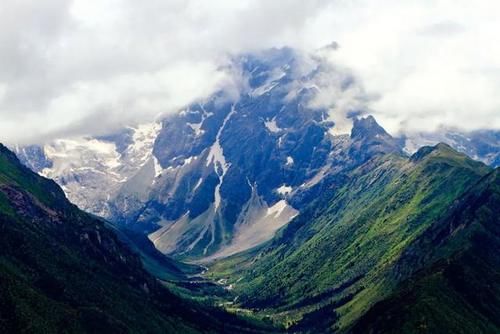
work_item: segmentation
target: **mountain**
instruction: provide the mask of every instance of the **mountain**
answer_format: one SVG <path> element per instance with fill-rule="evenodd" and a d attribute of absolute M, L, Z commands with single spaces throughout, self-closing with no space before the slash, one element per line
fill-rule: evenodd
<path fill-rule="evenodd" d="M 384 131 L 372 117 L 360 117 L 357 109 L 338 110 L 338 115 L 316 101 L 323 91 L 337 90 L 339 94 L 354 95 L 357 87 L 353 78 L 319 59 L 307 58 L 293 50 L 285 48 L 236 57 L 231 64 L 243 83 L 236 98 L 229 89 L 219 91 L 206 99 L 188 106 L 178 113 L 165 118 L 160 122 L 129 129 L 106 137 L 61 140 L 45 145 L 43 149 L 19 148 L 17 152 L 21 159 L 43 175 L 54 178 L 63 188 L 73 202 L 83 209 L 106 218 L 121 226 L 148 234 L 155 245 L 163 253 L 186 259 L 211 259 L 226 256 L 252 248 L 268 241 L 297 214 L 302 206 L 321 192 L 326 183 L 342 183 L 343 174 L 376 155 L 400 151 L 399 142 Z"/>
<path fill-rule="evenodd" d="M 500 167 L 500 131 L 492 130 L 487 130 L 465 131 L 457 129 L 449 128 L 441 126 L 438 130 L 431 132 L 424 132 L 410 133 L 403 136 L 402 139 L 404 142 L 404 150 L 409 153 L 413 153 L 422 146 L 435 145 L 440 142 L 448 144 L 458 151 L 466 154 L 473 159 L 481 161 L 493 167 Z"/>
<path fill-rule="evenodd" d="M 412 154 L 421 146 L 445 142 L 462 152 L 493 166 L 498 165 L 498 133 L 494 131 L 478 131 L 467 133 L 444 128 L 436 132 L 406 135 L 401 138 L 393 138 L 371 117 L 364 116 L 356 82 L 350 74 L 332 66 L 318 56 L 310 57 L 291 49 L 283 48 L 241 55 L 232 60 L 230 69 L 240 81 L 237 94 L 230 88 L 225 88 L 160 121 L 127 128 L 106 136 L 57 140 L 42 146 L 16 147 L 16 153 L 25 164 L 45 176 L 52 178 L 61 185 L 71 201 L 86 211 L 104 217 L 121 226 L 147 234 L 161 252 L 183 259 L 210 259 L 228 256 L 260 245 L 270 240 L 278 230 L 289 223 L 309 201 L 334 183 L 336 188 L 341 186 L 346 173 L 373 157 L 385 153 L 403 151 Z M 326 97 L 334 101 L 329 104 L 321 103 Z"/>
<path fill-rule="evenodd" d="M 147 234 L 161 252 L 182 259 L 207 261 L 250 249 L 271 240 L 277 231 L 288 224 L 310 201 L 326 190 L 341 187 L 346 178 L 345 174 L 377 155 L 404 150 L 408 154 L 414 153 L 419 147 L 444 142 L 476 159 L 493 166 L 499 165 L 498 131 L 463 132 L 453 129 L 442 128 L 435 132 L 425 132 L 405 135 L 401 138 L 393 138 L 371 117 L 364 116 L 363 94 L 354 78 L 348 73 L 331 65 L 318 55 L 305 55 L 288 47 L 240 55 L 232 59 L 228 69 L 238 81 L 237 87 L 226 87 L 210 96 L 158 121 L 122 129 L 106 136 L 62 139 L 39 146 L 16 147 L 15 151 L 23 163 L 42 175 L 54 179 L 63 189 L 70 200 L 84 210 L 105 218 L 124 228 Z"/>
<path fill-rule="evenodd" d="M 217 309 L 184 300 L 171 293 L 143 269 L 139 256 L 134 253 L 101 221 L 81 211 L 67 200 L 61 188 L 53 181 L 40 177 L 22 165 L 11 151 L 0 144 L 0 331 L 4 333 L 80 333 L 84 332 L 129 333 L 181 333 L 259 332 L 263 329 Z M 266 332 L 273 331 L 269 327 Z"/>
<path fill-rule="evenodd" d="M 326 194 L 313 202 L 269 244 L 252 253 L 240 254 L 216 263 L 209 269 L 215 279 L 226 278 L 242 307 L 252 308 L 273 316 L 277 321 L 290 324 L 290 330 L 319 332 L 328 330 L 385 333 L 385 329 L 400 332 L 404 328 L 416 333 L 421 320 L 431 328 L 446 328 L 453 332 L 452 323 L 462 314 L 467 314 L 467 324 L 473 332 L 496 332 L 498 324 L 494 318 L 498 311 L 495 296 L 490 307 L 478 307 L 483 299 L 461 300 L 475 291 L 478 299 L 497 292 L 499 262 L 497 241 L 499 220 L 498 209 L 498 172 L 455 151 L 444 143 L 433 147 L 423 147 L 409 158 L 398 154 L 390 154 L 373 158 L 349 173 L 348 180 L 340 190 Z M 439 317 L 432 318 L 433 314 L 426 298 L 434 300 L 433 307 L 448 316 L 446 323 L 439 327 Z M 467 261 L 480 258 L 484 255 L 490 256 L 473 265 Z M 456 270 L 445 278 L 439 276 L 443 270 Z M 394 316 L 401 323 L 387 321 Z M 484 228 L 479 235 L 475 233 L 478 228 Z"/>

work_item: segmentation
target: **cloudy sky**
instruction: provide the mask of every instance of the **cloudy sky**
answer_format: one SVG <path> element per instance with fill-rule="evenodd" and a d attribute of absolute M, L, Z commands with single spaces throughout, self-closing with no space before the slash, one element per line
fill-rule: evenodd
<path fill-rule="evenodd" d="M 329 60 L 353 73 L 373 99 L 369 107 L 383 126 L 393 133 L 434 128 L 439 125 L 456 126 L 467 129 L 500 128 L 500 2 L 493 0 L 459 0 L 441 1 L 419 0 L 332 0 L 273 0 L 148 0 L 1 0 L 0 8 L 0 140 L 7 143 L 41 141 L 60 136 L 102 133 L 131 122 L 151 120 L 160 113 L 173 112 L 193 99 L 204 96 L 231 80 L 220 68 L 228 54 L 288 45 L 308 53 L 334 41 L 341 45 Z"/>

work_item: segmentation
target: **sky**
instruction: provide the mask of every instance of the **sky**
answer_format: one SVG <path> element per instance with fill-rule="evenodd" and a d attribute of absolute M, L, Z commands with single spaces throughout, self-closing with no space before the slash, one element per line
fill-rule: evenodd
<path fill-rule="evenodd" d="M 185 105 L 231 83 L 232 77 L 223 69 L 228 55 L 286 46 L 305 52 L 312 52 L 335 41 L 340 46 L 327 57 L 335 65 L 350 72 L 363 86 L 363 92 L 370 96 L 368 109 L 390 133 L 432 130 L 441 125 L 471 130 L 486 128 L 500 130 L 500 2 L 493 0 L 464 1 L 394 0 L 286 0 L 153 0 L 145 1 L 121 0 L 1 0 L 0 8 L 0 141 L 7 143 L 37 143 L 65 136 L 102 134 L 128 124 L 153 120 L 158 115 L 177 111 Z"/>

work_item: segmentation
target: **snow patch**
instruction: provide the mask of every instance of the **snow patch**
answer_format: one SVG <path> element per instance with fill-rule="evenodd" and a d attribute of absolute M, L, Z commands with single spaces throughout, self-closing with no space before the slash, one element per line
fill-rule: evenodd
<path fill-rule="evenodd" d="M 206 167 L 213 163 L 215 171 L 219 178 L 219 182 L 215 189 L 214 200 L 215 209 L 217 210 L 220 205 L 221 199 L 220 191 L 220 187 L 222 183 L 226 173 L 230 165 L 227 163 L 224 155 L 222 146 L 220 144 L 220 138 L 221 134 L 225 127 L 228 121 L 236 111 L 233 105 L 231 110 L 224 120 L 221 127 L 217 133 L 215 143 L 211 147 L 209 153 L 207 157 L 207 162 Z M 222 171 L 219 170 L 222 169 Z"/>
<path fill-rule="evenodd" d="M 272 90 L 274 87 L 278 85 L 278 82 L 269 82 L 257 88 L 252 91 L 251 95 L 256 96 L 260 96 L 265 94 Z"/>
<path fill-rule="evenodd" d="M 193 193 L 194 192 L 198 189 L 201 184 L 203 180 L 204 179 L 200 177 L 195 186 L 193 189 Z"/>
<path fill-rule="evenodd" d="M 286 195 L 292 192 L 293 188 L 291 186 L 283 185 L 276 189 L 276 191 L 281 195 Z"/>
<path fill-rule="evenodd" d="M 203 123 L 203 121 L 199 123 L 187 123 L 188 126 L 194 131 L 196 136 L 198 136 L 202 135 L 205 131 L 201 129 L 201 127 Z"/>
<path fill-rule="evenodd" d="M 192 156 L 190 157 L 185 159 L 182 166 L 184 166 L 190 164 L 192 161 L 197 159 L 197 157 L 196 156 Z"/>
<path fill-rule="evenodd" d="M 281 68 L 277 68 L 270 73 L 269 77 L 264 84 L 254 89 L 250 94 L 250 95 L 255 96 L 260 96 L 266 94 L 279 84 L 279 80 L 286 76 L 286 72 Z"/>
<path fill-rule="evenodd" d="M 276 118 L 274 117 L 273 119 L 269 121 L 265 121 L 264 123 L 266 127 L 269 131 L 273 133 L 277 133 L 281 131 L 282 129 L 278 127 L 276 122 Z"/>
<path fill-rule="evenodd" d="M 161 165 L 158 160 L 154 155 L 153 158 L 155 174 L 155 178 L 160 177 L 163 172 L 163 167 L 162 169 Z"/>

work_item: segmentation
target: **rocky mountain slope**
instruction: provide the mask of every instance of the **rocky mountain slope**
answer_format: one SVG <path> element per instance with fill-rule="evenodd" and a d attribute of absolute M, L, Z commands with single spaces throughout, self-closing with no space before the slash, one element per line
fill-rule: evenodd
<path fill-rule="evenodd" d="M 55 182 L 36 175 L 21 164 L 13 153 L 0 144 L 0 332 L 7 333 L 104 333 L 183 333 L 258 332 L 263 330 L 222 311 L 183 300 L 171 293 L 143 269 L 140 259 L 100 221 L 81 211 L 67 200 L 63 192 Z"/>

